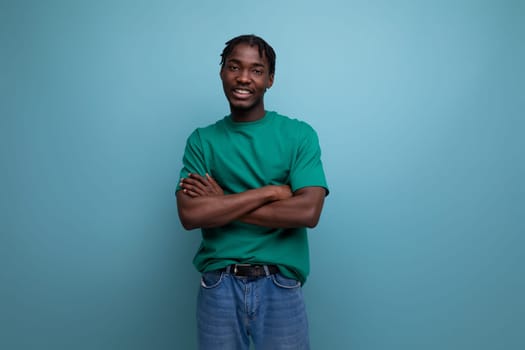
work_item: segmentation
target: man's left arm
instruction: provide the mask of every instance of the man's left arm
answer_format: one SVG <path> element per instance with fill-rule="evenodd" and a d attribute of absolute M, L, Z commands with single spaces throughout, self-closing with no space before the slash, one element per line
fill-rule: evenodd
<path fill-rule="evenodd" d="M 246 214 L 238 219 L 239 221 L 260 226 L 276 228 L 315 227 L 319 220 L 323 206 L 326 193 L 326 188 L 318 186 L 309 186 L 298 189 L 294 192 L 292 197 L 285 199 L 272 202 L 262 206 Z M 191 174 L 189 178 L 184 179 L 180 186 L 186 189 L 185 194 L 192 197 L 209 196 L 221 196 L 225 194 L 219 184 L 210 176 L 203 177 L 197 174 Z"/>
<path fill-rule="evenodd" d="M 312 228 L 316 226 L 320 217 L 326 194 L 326 190 L 322 187 L 313 186 L 306 187 L 296 190 L 290 198 L 270 203 L 260 207 L 240 218 L 240 221 L 251 224 L 268 227 L 277 228 L 284 228 L 307 227 Z"/>

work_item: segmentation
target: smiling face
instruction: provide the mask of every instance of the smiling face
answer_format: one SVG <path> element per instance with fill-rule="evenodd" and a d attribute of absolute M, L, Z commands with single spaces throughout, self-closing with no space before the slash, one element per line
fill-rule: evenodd
<path fill-rule="evenodd" d="M 265 115 L 264 104 L 264 96 L 266 89 L 272 87 L 274 75 L 269 73 L 269 66 L 268 61 L 264 54 L 260 55 L 257 46 L 252 46 L 242 43 L 234 47 L 231 53 L 225 59 L 220 74 L 225 94 L 229 102 L 232 116 L 235 121 L 253 121 L 261 118 Z"/>

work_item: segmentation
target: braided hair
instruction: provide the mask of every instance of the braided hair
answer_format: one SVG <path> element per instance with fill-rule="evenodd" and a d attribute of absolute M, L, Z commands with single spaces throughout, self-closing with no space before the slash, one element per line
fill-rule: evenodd
<path fill-rule="evenodd" d="M 225 43 L 226 46 L 221 54 L 221 60 L 220 64 L 222 69 L 224 66 L 226 58 L 228 57 L 236 46 L 240 44 L 247 44 L 250 46 L 257 46 L 259 53 L 260 57 L 266 57 L 269 64 L 269 75 L 274 74 L 275 70 L 275 63 L 276 57 L 274 49 L 263 39 L 255 35 L 251 34 L 252 35 L 244 35 L 238 36 L 230 40 Z"/>

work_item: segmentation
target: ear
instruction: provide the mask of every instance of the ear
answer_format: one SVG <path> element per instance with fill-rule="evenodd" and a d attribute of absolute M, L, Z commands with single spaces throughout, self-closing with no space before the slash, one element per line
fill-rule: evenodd
<path fill-rule="evenodd" d="M 269 75 L 269 77 L 268 82 L 266 87 L 267 89 L 271 87 L 272 87 L 274 80 L 274 75 L 273 73 Z"/>

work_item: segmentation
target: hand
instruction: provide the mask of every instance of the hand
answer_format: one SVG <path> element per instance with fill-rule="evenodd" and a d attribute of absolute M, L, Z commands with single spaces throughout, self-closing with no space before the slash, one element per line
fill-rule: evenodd
<path fill-rule="evenodd" d="M 224 195 L 224 191 L 222 189 L 214 179 L 208 174 L 204 177 L 198 174 L 190 173 L 187 178 L 181 179 L 180 186 L 183 190 L 183 192 L 191 197 L 210 196 L 220 195 Z"/>
<path fill-rule="evenodd" d="M 275 192 L 274 196 L 275 196 L 274 200 L 280 200 L 287 199 L 293 196 L 290 186 L 286 185 L 271 185 L 268 187 L 271 187 Z"/>

